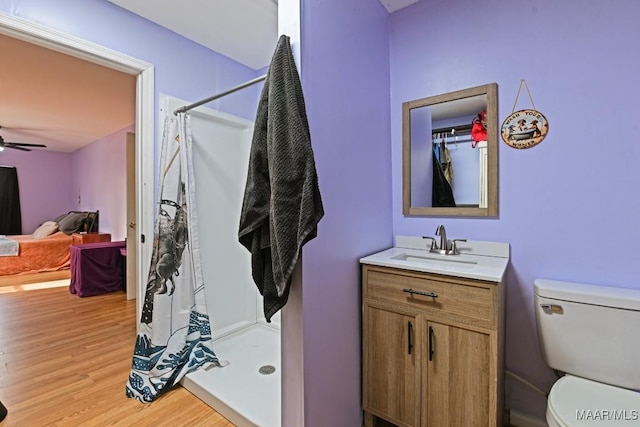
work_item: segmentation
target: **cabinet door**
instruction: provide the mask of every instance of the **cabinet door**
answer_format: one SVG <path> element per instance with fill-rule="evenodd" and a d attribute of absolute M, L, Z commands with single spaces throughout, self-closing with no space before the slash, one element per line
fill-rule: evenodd
<path fill-rule="evenodd" d="M 363 407 L 374 414 L 379 415 L 400 426 L 419 426 L 420 377 L 419 356 L 420 348 L 416 341 L 419 334 L 418 326 L 414 317 L 375 307 L 365 305 L 363 315 Z"/>
<path fill-rule="evenodd" d="M 491 414 L 491 378 L 495 376 L 495 372 L 491 367 L 491 338 L 489 334 L 429 321 L 426 325 L 423 340 L 424 361 L 422 385 L 423 393 L 423 404 L 422 425 L 431 427 L 450 426 L 470 427 L 475 426 L 487 427 L 496 420 Z"/>

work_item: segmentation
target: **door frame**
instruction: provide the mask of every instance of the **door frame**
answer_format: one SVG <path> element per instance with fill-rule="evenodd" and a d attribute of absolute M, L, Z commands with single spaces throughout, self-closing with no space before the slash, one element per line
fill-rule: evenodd
<path fill-rule="evenodd" d="M 136 246 L 138 255 L 136 265 L 137 318 L 140 317 L 144 296 L 145 268 L 150 263 L 153 234 L 154 190 L 154 105 L 155 101 L 154 82 L 154 68 L 152 64 L 54 29 L 49 28 L 0 12 L 0 34 L 44 47 L 122 72 L 136 76 L 136 120 L 135 124 L 136 144 L 136 171 L 135 175 L 136 199 L 136 222 L 139 226 L 137 232 Z M 142 243 L 142 235 L 146 236 L 146 244 Z"/>
<path fill-rule="evenodd" d="M 136 299 L 136 294 L 137 290 L 135 284 L 137 281 L 136 275 L 137 255 L 137 248 L 136 243 L 139 239 L 136 232 L 137 228 L 136 219 L 136 198 L 135 177 L 136 167 L 135 163 L 136 159 L 136 146 L 135 133 L 131 132 L 126 132 L 126 184 L 126 249 L 127 253 L 125 257 L 124 272 L 125 289 L 127 300 Z M 133 284 L 130 286 L 126 286 L 127 283 Z"/>

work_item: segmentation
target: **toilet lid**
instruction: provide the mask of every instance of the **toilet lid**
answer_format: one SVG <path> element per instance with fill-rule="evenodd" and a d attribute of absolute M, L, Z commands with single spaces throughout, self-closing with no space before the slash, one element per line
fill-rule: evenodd
<path fill-rule="evenodd" d="M 570 426 L 619 426 L 624 423 L 640 422 L 640 393 L 572 376 L 566 375 L 560 379 L 553 385 L 548 398 L 548 415 L 552 416 L 559 425 Z"/>

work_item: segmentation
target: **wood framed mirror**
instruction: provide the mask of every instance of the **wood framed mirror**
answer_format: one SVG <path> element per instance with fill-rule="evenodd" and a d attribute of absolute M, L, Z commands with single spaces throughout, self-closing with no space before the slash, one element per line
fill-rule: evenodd
<path fill-rule="evenodd" d="M 497 83 L 483 85 L 406 102 L 402 104 L 403 160 L 403 214 L 409 216 L 451 216 L 494 217 L 498 216 L 498 160 Z M 474 122 L 482 122 L 482 128 L 474 127 Z M 486 130 L 486 135 L 482 133 L 477 130 Z M 483 137 L 478 141 L 478 134 Z"/>

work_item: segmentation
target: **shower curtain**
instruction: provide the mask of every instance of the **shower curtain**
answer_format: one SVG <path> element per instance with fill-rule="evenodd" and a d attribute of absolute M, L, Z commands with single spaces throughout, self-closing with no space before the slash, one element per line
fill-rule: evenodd
<path fill-rule="evenodd" d="M 144 402 L 150 402 L 171 388 L 187 373 L 199 367 L 222 366 L 212 348 L 210 323 L 207 313 L 198 241 L 198 219 L 196 213 L 190 115 L 182 113 L 176 117 L 171 115 L 165 120 L 159 171 L 159 204 L 155 224 L 154 243 L 144 303 L 135 345 L 131 372 L 126 387 L 126 395 Z"/>

